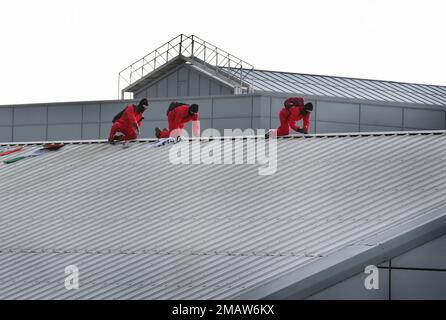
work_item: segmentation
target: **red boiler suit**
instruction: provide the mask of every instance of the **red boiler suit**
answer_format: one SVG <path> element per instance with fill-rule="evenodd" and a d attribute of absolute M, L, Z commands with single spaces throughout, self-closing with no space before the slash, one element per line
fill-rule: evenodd
<path fill-rule="evenodd" d="M 292 107 L 288 109 L 286 108 L 282 108 L 279 114 L 280 122 L 280 126 L 277 130 L 277 136 L 282 136 L 289 135 L 290 131 L 290 127 L 297 132 L 299 128 L 296 124 L 296 121 L 303 120 L 303 129 L 305 132 L 309 132 L 310 126 L 310 111 L 305 116 L 300 112 L 304 109 L 303 105 L 298 107 Z"/>
<path fill-rule="evenodd" d="M 192 116 L 189 115 L 189 105 L 183 105 L 175 108 L 168 113 L 168 130 L 164 130 L 160 132 L 160 138 L 168 138 L 173 130 L 177 129 L 179 130 L 178 134 L 181 135 L 184 128 L 184 124 L 190 121 L 194 121 L 192 129 L 194 136 L 199 136 L 200 132 L 199 126 L 197 122 L 199 119 L 198 113 Z"/>
<path fill-rule="evenodd" d="M 140 127 L 143 119 L 144 119 L 143 115 L 137 112 L 137 108 L 136 105 L 130 105 L 126 107 L 124 112 L 121 116 L 113 125 L 110 131 L 109 137 L 109 141 L 112 141 L 116 133 L 119 132 L 123 133 L 124 135 L 121 141 L 131 140 L 137 138 L 137 132 L 133 125 L 135 122 Z"/>

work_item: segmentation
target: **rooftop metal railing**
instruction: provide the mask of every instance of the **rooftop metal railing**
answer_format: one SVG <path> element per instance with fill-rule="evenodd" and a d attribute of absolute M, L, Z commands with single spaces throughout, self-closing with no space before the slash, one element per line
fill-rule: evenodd
<path fill-rule="evenodd" d="M 252 65 L 213 45 L 200 38 L 193 35 L 189 36 L 181 34 L 166 43 L 124 69 L 119 73 L 118 82 L 119 95 L 122 100 L 124 97 L 124 89 L 140 80 L 160 67 L 180 56 L 185 58 L 192 63 L 197 62 L 208 71 L 216 75 L 221 75 L 233 82 L 240 85 L 240 89 L 244 92 L 249 92 L 253 86 L 249 84 L 248 77 L 249 73 L 255 68 Z"/>

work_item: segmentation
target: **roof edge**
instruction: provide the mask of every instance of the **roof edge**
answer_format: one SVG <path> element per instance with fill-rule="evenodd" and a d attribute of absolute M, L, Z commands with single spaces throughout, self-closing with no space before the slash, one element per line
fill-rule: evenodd
<path fill-rule="evenodd" d="M 301 135 L 293 135 L 283 136 L 276 138 L 281 140 L 286 139 L 298 139 L 321 138 L 334 138 L 357 137 L 382 136 L 403 136 L 426 135 L 441 135 L 446 134 L 446 130 L 427 130 L 423 131 L 398 131 L 376 132 L 358 132 L 336 133 L 325 133 Z M 7 142 L 0 142 L 0 146 L 29 145 L 41 145 L 51 143 L 76 144 L 108 144 L 108 139 L 96 139 L 94 140 L 59 140 L 37 141 Z M 203 141 L 233 139 L 264 139 L 264 135 L 246 135 L 244 136 L 227 136 L 205 137 L 205 136 L 194 138 L 187 138 L 187 140 L 192 141 L 198 140 Z M 154 142 L 158 140 L 157 138 L 141 138 L 129 143 L 137 143 Z"/>
<path fill-rule="evenodd" d="M 298 270 L 290 272 L 282 277 L 271 280 L 257 287 L 249 289 L 234 298 L 250 300 L 257 299 L 305 299 L 346 279 L 364 271 L 365 267 L 369 265 L 377 265 L 406 252 L 438 237 L 446 234 L 446 207 L 440 207 L 416 219 L 390 229 L 379 235 L 370 237 L 358 243 L 344 248 L 326 257 L 316 261 Z"/>

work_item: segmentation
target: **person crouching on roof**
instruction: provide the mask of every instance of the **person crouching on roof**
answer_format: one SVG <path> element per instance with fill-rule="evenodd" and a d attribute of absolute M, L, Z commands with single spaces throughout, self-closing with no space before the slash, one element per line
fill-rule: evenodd
<path fill-rule="evenodd" d="M 163 138 L 167 138 L 175 136 L 181 136 L 183 132 L 185 123 L 192 121 L 192 134 L 196 137 L 200 135 L 199 115 L 198 113 L 199 107 L 196 103 L 191 105 L 179 103 L 171 103 L 168 110 L 167 114 L 168 120 L 168 129 L 160 130 L 160 128 L 155 128 L 155 134 L 158 139 Z"/>
<path fill-rule="evenodd" d="M 284 102 L 284 108 L 282 108 L 279 114 L 280 122 L 280 127 L 276 130 L 277 136 L 285 136 L 290 134 L 290 127 L 295 131 L 301 133 L 308 134 L 310 127 L 310 117 L 313 110 L 313 105 L 311 102 L 304 104 L 304 99 L 299 97 L 295 97 L 289 98 Z M 296 125 L 296 122 L 302 120 L 303 120 L 303 124 L 302 128 Z"/>
<path fill-rule="evenodd" d="M 143 114 L 147 109 L 149 105 L 148 100 L 144 98 L 140 101 L 138 105 L 133 104 L 128 106 L 123 110 L 116 115 L 112 120 L 113 124 L 111 128 L 108 141 L 109 143 L 113 143 L 117 141 L 125 141 L 130 140 L 137 139 L 140 134 L 140 127 L 144 119 Z"/>

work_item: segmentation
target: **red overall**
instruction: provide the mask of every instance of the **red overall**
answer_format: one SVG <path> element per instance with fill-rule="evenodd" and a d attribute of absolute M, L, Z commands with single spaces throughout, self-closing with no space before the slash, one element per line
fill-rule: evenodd
<path fill-rule="evenodd" d="M 109 141 L 112 141 L 116 133 L 120 132 L 124 134 L 124 136 L 121 141 L 131 140 L 137 138 L 138 134 L 136 130 L 133 126 L 134 122 L 140 127 L 143 119 L 143 115 L 137 112 L 136 109 L 137 107 L 134 105 L 128 105 L 125 110 L 121 117 L 114 123 L 110 131 L 109 137 Z"/>
<path fill-rule="evenodd" d="M 277 136 L 282 136 L 289 135 L 290 131 L 290 127 L 297 132 L 299 128 L 296 124 L 296 122 L 303 119 L 303 130 L 307 133 L 309 132 L 310 124 L 310 111 L 305 116 L 301 113 L 304 107 L 299 105 L 298 107 L 282 108 L 279 114 L 280 120 L 280 126 L 277 130 Z"/>
<path fill-rule="evenodd" d="M 189 105 L 183 105 L 177 107 L 168 113 L 168 130 L 164 130 L 160 132 L 160 138 L 168 138 L 173 130 L 178 129 L 177 134 L 180 135 L 182 134 L 184 128 L 184 124 L 190 121 L 198 121 L 199 117 L 197 113 L 192 116 L 189 115 Z M 199 127 L 193 126 L 193 135 L 198 137 L 199 133 Z"/>

